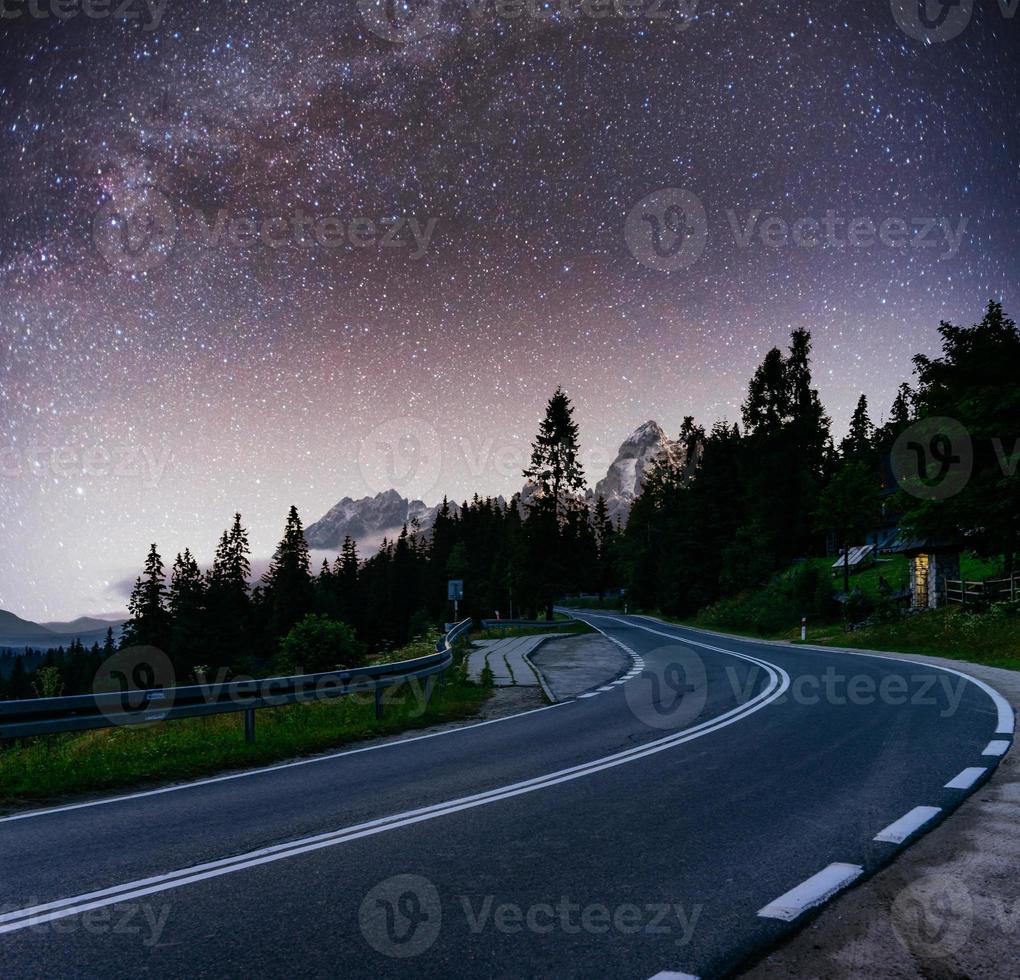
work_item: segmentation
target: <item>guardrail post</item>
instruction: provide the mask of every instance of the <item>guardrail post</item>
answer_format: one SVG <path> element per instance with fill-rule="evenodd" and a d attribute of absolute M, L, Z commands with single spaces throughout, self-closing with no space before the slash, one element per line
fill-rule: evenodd
<path fill-rule="evenodd" d="M 253 744 L 255 741 L 255 712 L 253 708 L 244 709 L 244 724 L 245 740 L 246 744 Z"/>
<path fill-rule="evenodd" d="M 378 682 L 374 690 L 375 718 L 378 720 L 382 719 L 383 713 L 382 692 Z"/>

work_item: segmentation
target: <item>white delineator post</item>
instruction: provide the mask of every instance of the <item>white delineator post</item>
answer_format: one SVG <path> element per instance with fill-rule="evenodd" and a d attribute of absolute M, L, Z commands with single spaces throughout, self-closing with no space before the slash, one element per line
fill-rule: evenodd
<path fill-rule="evenodd" d="M 806 617 L 802 617 L 801 624 L 801 636 L 800 634 L 801 641 L 806 641 Z"/>

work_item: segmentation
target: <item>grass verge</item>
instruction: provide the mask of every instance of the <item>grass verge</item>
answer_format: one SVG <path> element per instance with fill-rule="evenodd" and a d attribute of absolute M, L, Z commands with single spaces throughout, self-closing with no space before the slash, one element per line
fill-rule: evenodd
<path fill-rule="evenodd" d="M 0 744 L 0 806 L 9 807 L 64 799 L 70 796 L 137 785 L 152 781 L 166 782 L 200 777 L 222 771 L 261 765 L 319 752 L 352 742 L 474 716 L 491 692 L 485 686 L 467 681 L 460 650 L 441 690 L 437 680 L 428 705 L 424 704 L 423 681 L 386 690 L 383 718 L 376 720 L 372 693 L 300 705 L 261 709 L 256 712 L 256 742 L 248 746 L 244 740 L 242 713 L 179 720 L 142 728 L 114 728 L 85 733 L 45 736 Z M 401 660 L 428 655 L 436 649 L 431 641 L 420 641 L 392 653 L 390 659 Z"/>
<path fill-rule="evenodd" d="M 496 628 L 478 631 L 471 634 L 472 640 L 483 640 L 502 639 L 527 636 L 553 634 L 566 636 L 584 634 L 594 632 L 587 624 L 577 621 L 567 627 L 555 621 L 548 627 L 530 627 Z"/>

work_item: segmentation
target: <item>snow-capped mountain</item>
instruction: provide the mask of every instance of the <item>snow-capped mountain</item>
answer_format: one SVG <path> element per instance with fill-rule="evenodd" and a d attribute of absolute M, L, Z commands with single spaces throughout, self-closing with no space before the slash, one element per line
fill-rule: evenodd
<path fill-rule="evenodd" d="M 397 534 L 405 523 L 409 524 L 416 519 L 423 530 L 430 529 L 442 504 L 428 506 L 423 501 L 404 498 L 395 490 L 389 490 L 372 497 L 365 497 L 358 500 L 348 497 L 341 500 L 326 515 L 306 529 L 305 536 L 310 547 L 319 550 L 335 550 L 341 547 L 346 535 L 359 542 L 376 541 L 387 535 Z M 460 509 L 451 502 L 451 511 L 456 512 Z"/>
<path fill-rule="evenodd" d="M 670 440 L 660 425 L 653 420 L 640 425 L 621 445 L 616 458 L 610 466 L 606 476 L 594 486 L 593 500 L 600 495 L 605 498 L 611 518 L 615 522 L 618 517 L 625 522 L 633 502 L 640 493 L 647 473 L 658 456 L 664 452 L 674 464 L 681 465 L 683 461 L 683 450 L 679 443 Z"/>
<path fill-rule="evenodd" d="M 361 544 L 377 544 L 384 536 L 393 537 L 406 524 L 416 521 L 423 532 L 431 528 L 442 504 L 429 506 L 424 501 L 405 498 L 393 489 L 374 496 L 357 499 L 346 497 L 334 506 L 326 515 L 306 529 L 306 539 L 311 548 L 319 550 L 338 550 L 347 535 Z M 683 452 L 678 443 L 671 441 L 657 421 L 648 421 L 639 427 L 624 441 L 607 473 L 588 494 L 588 503 L 593 504 L 598 495 L 604 495 L 612 521 L 626 521 L 633 501 L 640 493 L 646 474 L 659 454 L 664 451 L 677 465 L 683 462 Z M 521 491 L 521 505 L 525 507 L 534 496 L 535 486 L 529 483 Z M 451 509 L 455 514 L 460 508 L 451 501 Z"/>

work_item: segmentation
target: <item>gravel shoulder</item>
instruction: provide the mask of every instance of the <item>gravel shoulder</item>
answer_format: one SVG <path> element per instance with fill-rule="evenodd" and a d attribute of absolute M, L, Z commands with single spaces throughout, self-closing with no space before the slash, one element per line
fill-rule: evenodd
<path fill-rule="evenodd" d="M 617 645 L 598 634 L 582 634 L 548 639 L 530 656 L 530 660 L 543 675 L 552 697 L 558 701 L 574 697 L 615 680 L 630 668 L 630 661 Z"/>

